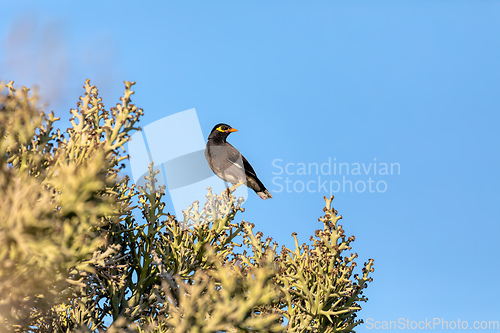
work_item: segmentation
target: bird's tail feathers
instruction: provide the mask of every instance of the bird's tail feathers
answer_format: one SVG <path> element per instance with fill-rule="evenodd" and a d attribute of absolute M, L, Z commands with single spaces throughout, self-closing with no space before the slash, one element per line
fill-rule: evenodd
<path fill-rule="evenodd" d="M 264 191 L 260 191 L 256 193 L 258 194 L 260 198 L 265 200 L 266 199 L 272 198 L 272 196 L 270 192 L 266 189 Z"/>

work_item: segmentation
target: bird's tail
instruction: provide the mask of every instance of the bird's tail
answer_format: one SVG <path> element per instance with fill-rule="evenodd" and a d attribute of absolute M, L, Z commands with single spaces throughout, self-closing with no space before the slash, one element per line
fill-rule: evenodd
<path fill-rule="evenodd" d="M 272 198 L 272 196 L 270 192 L 266 189 L 263 191 L 256 192 L 259 196 L 260 198 L 265 200 L 266 199 Z"/>

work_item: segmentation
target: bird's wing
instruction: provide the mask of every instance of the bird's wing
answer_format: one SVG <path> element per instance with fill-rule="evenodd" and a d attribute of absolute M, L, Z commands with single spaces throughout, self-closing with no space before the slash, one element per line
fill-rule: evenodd
<path fill-rule="evenodd" d="M 226 147 L 227 151 L 226 152 L 227 156 L 227 160 L 233 164 L 235 166 L 243 170 L 245 167 L 245 162 L 244 164 L 245 159 L 238 150 L 228 143 L 226 143 Z M 243 159 L 243 164 L 242 162 Z"/>
<path fill-rule="evenodd" d="M 232 164 L 245 171 L 246 174 L 254 177 L 257 178 L 256 172 L 254 170 L 250 164 L 247 160 L 238 150 L 228 143 L 228 159 Z"/>
<path fill-rule="evenodd" d="M 265 192 L 263 191 L 267 191 L 265 187 L 262 183 L 258 178 L 255 171 L 247 160 L 238 150 L 228 143 L 227 144 L 227 155 L 228 161 L 245 173 L 247 181 L 246 185 L 256 191 L 262 199 L 262 195 L 265 195 L 267 199 L 267 197 L 272 197 L 269 192 Z M 262 192 L 265 194 L 260 193 Z"/>
<path fill-rule="evenodd" d="M 253 177 L 257 178 L 256 172 L 254 170 L 250 164 L 247 160 L 242 154 L 241 157 L 242 155 L 243 164 L 245 171 L 246 174 L 249 175 L 253 176 Z"/>

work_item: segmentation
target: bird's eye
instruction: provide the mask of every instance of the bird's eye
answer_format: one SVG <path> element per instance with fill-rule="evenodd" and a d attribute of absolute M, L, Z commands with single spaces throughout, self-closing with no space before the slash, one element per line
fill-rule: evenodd
<path fill-rule="evenodd" d="M 217 130 L 221 132 L 228 132 L 226 131 L 230 128 L 227 126 L 222 125 L 218 127 Z"/>

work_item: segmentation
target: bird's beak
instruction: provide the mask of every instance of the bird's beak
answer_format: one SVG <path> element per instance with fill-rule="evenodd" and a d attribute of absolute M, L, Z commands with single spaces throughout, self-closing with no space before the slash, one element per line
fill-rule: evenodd
<path fill-rule="evenodd" d="M 229 132 L 234 132 L 239 131 L 237 129 L 233 128 L 232 128 L 227 131 Z"/>

